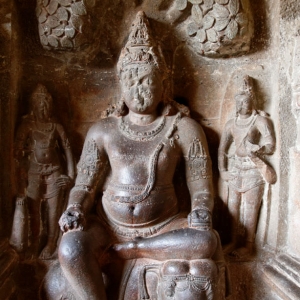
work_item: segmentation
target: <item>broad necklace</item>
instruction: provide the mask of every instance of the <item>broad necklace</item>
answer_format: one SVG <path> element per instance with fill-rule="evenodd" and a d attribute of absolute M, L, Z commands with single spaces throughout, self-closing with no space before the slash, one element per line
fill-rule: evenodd
<path fill-rule="evenodd" d="M 45 123 L 36 121 L 36 126 L 38 130 L 38 131 L 45 132 L 51 132 L 53 129 L 54 124 L 51 122 L 49 122 Z"/>
<path fill-rule="evenodd" d="M 122 134 L 126 136 L 128 138 L 132 140 L 139 141 L 148 141 L 154 139 L 156 135 L 158 135 L 162 130 L 165 126 L 166 121 L 166 117 L 164 115 L 161 119 L 161 120 L 157 126 L 153 129 L 148 131 L 139 131 L 131 129 L 128 123 L 124 121 L 126 120 L 122 117 L 119 124 L 119 128 Z"/>
<path fill-rule="evenodd" d="M 239 116 L 235 118 L 235 119 L 234 123 L 237 128 L 246 128 L 250 127 L 253 123 L 253 122 L 256 118 L 256 115 L 253 110 L 251 117 L 250 115 L 250 117 L 245 119 L 241 119 Z"/>
<path fill-rule="evenodd" d="M 170 127 L 166 134 L 158 144 L 155 149 L 149 160 L 149 170 L 147 182 L 145 186 L 142 191 L 138 194 L 133 196 L 125 197 L 120 196 L 118 201 L 120 202 L 133 204 L 131 203 L 133 203 L 137 204 L 145 200 L 150 194 L 156 182 L 156 174 L 159 155 L 163 148 L 167 143 L 167 141 L 170 141 L 170 144 L 173 137 L 173 136 L 177 129 L 177 127 L 182 117 L 180 112 L 175 117 L 173 123 Z"/>

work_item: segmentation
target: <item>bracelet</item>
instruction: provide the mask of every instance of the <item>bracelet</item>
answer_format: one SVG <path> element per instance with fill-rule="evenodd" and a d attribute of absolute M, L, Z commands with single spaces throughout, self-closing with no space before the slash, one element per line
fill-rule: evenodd
<path fill-rule="evenodd" d="M 196 208 L 192 209 L 192 211 L 196 210 L 200 210 L 205 211 L 211 214 L 211 210 L 210 212 L 209 208 L 206 207 L 202 205 L 201 206 Z"/>
<path fill-rule="evenodd" d="M 201 201 L 205 200 L 209 200 L 207 199 L 212 198 L 211 194 L 207 193 L 202 193 L 204 194 L 200 194 L 197 198 L 195 198 L 193 202 Z"/>
<path fill-rule="evenodd" d="M 80 208 L 83 206 L 79 203 L 72 203 L 68 205 L 67 209 L 72 208 Z"/>

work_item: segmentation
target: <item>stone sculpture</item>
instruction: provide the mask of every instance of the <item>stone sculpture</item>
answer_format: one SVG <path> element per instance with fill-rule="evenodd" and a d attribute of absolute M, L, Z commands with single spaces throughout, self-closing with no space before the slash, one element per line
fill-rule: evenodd
<path fill-rule="evenodd" d="M 51 287 L 42 298 L 65 299 L 195 299 L 219 299 L 223 288 L 218 289 L 225 266 L 218 233 L 212 229 L 211 218 L 213 199 L 211 162 L 204 132 L 199 124 L 182 113 L 180 107 L 166 97 L 164 85 L 169 73 L 162 56 L 151 34 L 147 18 L 143 12 L 139 12 L 133 24 L 129 38 L 119 57 L 118 68 L 122 93 L 122 99 L 116 108 L 114 114 L 95 124 L 87 134 L 79 163 L 75 187 L 71 191 L 67 209 L 63 214 L 59 222 L 61 228 L 64 233 L 59 248 L 59 262 L 62 270 L 48 277 L 45 284 Z M 188 215 L 179 213 L 179 200 L 176 196 L 173 184 L 176 168 L 180 162 L 185 160 L 186 179 L 191 201 L 191 211 Z M 65 279 L 59 279 L 62 273 L 67 280 L 67 287 L 61 288 Z M 98 189 L 104 190 L 102 198 L 97 199 Z"/>
<path fill-rule="evenodd" d="M 58 222 L 60 215 L 64 208 L 64 190 L 74 179 L 74 164 L 69 142 L 63 127 L 52 118 L 52 98 L 44 85 L 38 84 L 31 97 L 31 104 L 32 112 L 24 117 L 20 126 L 17 132 L 15 147 L 15 156 L 21 180 L 19 181 L 18 192 L 18 199 L 26 199 L 29 217 L 30 238 L 29 242 L 31 246 L 30 252 L 36 256 L 39 252 L 42 215 L 41 208 L 41 202 L 46 200 L 47 208 L 47 242 L 40 255 L 41 258 L 46 259 L 50 258 L 56 249 L 59 232 Z M 62 160 L 62 155 L 66 157 L 68 175 L 64 175 Z M 14 230 L 23 230 L 23 228 L 14 228 Z M 13 231 L 13 235 L 18 235 Z"/>
<path fill-rule="evenodd" d="M 174 7 L 182 12 L 190 9 L 190 16 L 184 25 L 187 33 L 190 38 L 188 40 L 198 54 L 213 57 L 218 57 L 241 54 L 249 51 L 251 41 L 253 34 L 253 22 L 248 0 L 174 0 Z"/>
<path fill-rule="evenodd" d="M 57 0 L 38 0 L 37 2 L 36 15 L 38 20 L 40 40 L 43 47 L 48 50 L 78 50 L 90 43 L 90 40 L 93 36 L 93 30 L 91 24 L 90 16 L 88 13 L 88 9 L 92 9 L 95 5 L 95 1 L 87 1 Z"/>
<path fill-rule="evenodd" d="M 232 257 L 239 259 L 246 259 L 250 257 L 253 252 L 254 243 L 259 211 L 262 201 L 265 181 L 271 184 L 276 181 L 276 174 L 272 167 L 267 164 L 264 159 L 264 155 L 271 155 L 275 149 L 275 135 L 273 126 L 271 121 L 263 111 L 259 111 L 255 109 L 255 97 L 252 80 L 249 76 L 245 76 L 242 90 L 235 96 L 236 104 L 236 117 L 228 121 L 222 134 L 218 154 L 220 175 L 223 180 L 228 183 L 229 191 L 227 207 L 231 218 L 231 234 L 232 242 L 226 246 L 224 251 Z M 227 157 L 229 148 L 233 143 L 235 147 L 234 161 L 233 166 L 229 166 Z"/>

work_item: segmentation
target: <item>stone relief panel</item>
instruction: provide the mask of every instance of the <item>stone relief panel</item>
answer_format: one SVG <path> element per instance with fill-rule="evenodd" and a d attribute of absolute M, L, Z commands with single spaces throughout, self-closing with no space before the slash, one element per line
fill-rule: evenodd
<path fill-rule="evenodd" d="M 226 121 L 220 123 L 222 100 L 229 76 L 237 64 L 248 68 L 257 63 L 256 58 L 259 57 L 259 63 L 264 63 L 266 59 L 264 51 L 243 57 L 224 60 L 211 60 L 199 55 L 218 57 L 226 56 L 230 57 L 239 53 L 220 50 L 220 53 L 215 53 L 210 49 L 202 48 L 207 42 L 214 43 L 210 40 L 214 35 L 210 29 L 223 34 L 222 42 L 225 38 L 229 44 L 239 39 L 241 27 L 237 15 L 244 14 L 248 16 L 242 8 L 245 1 L 238 1 L 239 11 L 235 12 L 229 8 L 231 1 L 182 1 L 186 8 L 175 8 L 179 12 L 183 11 L 189 16 L 185 22 L 183 17 L 171 24 L 168 19 L 168 7 L 176 2 L 172 0 L 130 1 L 117 0 L 109 7 L 118 6 L 118 14 L 112 13 L 110 18 L 106 16 L 106 30 L 104 30 L 105 39 L 100 40 L 101 45 L 105 44 L 104 55 L 92 55 L 88 65 L 70 62 L 69 57 L 89 45 L 90 40 L 86 40 L 81 46 L 75 47 L 75 37 L 69 38 L 71 43 L 62 46 L 61 40 L 66 36 L 66 32 L 59 36 L 55 36 L 58 42 L 54 46 L 49 43 L 44 48 L 28 43 L 28 35 L 20 38 L 28 44 L 27 50 L 22 50 L 25 54 L 24 76 L 21 89 L 27 91 L 31 90 L 31 86 L 40 80 L 51 84 L 51 90 L 61 97 L 55 108 L 58 116 L 70 133 L 72 148 L 76 149 L 75 157 L 79 158 L 84 137 L 92 123 L 99 121 L 102 117 L 101 113 L 109 103 L 116 103 L 120 99 L 114 66 L 123 41 L 125 28 L 129 28 L 134 12 L 141 7 L 152 14 L 150 24 L 156 32 L 159 43 L 167 46 L 168 63 L 173 62 L 172 58 L 176 57 L 176 68 L 170 70 L 174 76 L 178 76 L 178 80 L 174 87 L 176 93 L 185 97 L 194 118 L 206 126 L 205 131 L 209 140 L 210 153 L 196 137 L 187 144 L 185 163 L 188 167 L 188 182 L 195 184 L 200 180 L 209 179 L 218 177 L 218 173 L 211 171 L 210 159 L 218 144 L 218 135 Z M 199 264 L 188 261 L 177 263 L 169 261 L 160 265 L 150 264 L 138 269 L 139 297 L 155 298 L 158 294 L 162 299 L 177 298 L 195 298 L 200 289 L 204 298 L 212 298 L 217 281 L 214 267 L 205 262 Z M 153 142 L 167 126 L 164 118 L 149 130 L 142 131 L 123 116 L 119 129 L 126 138 L 141 142 Z M 85 1 L 76 1 L 64 6 L 58 0 L 57 11 L 51 15 L 49 6 L 49 16 L 56 15 L 62 6 L 68 13 L 69 19 L 62 17 L 60 25 L 51 28 L 51 35 L 57 28 L 62 33 L 71 23 L 71 13 L 85 20 L 92 20 L 93 4 L 90 11 Z M 213 5 L 224 7 L 229 13 L 233 12 L 236 16 L 232 18 L 238 25 L 238 33 L 230 41 L 228 28 L 236 30 L 235 23 L 229 26 L 229 18 L 223 9 L 220 19 L 227 19 L 228 24 L 219 32 L 215 29 L 217 18 L 216 14 L 210 15 L 208 6 L 213 11 Z M 66 287 L 63 297 L 74 300 L 76 292 L 70 286 L 69 282 L 62 274 L 61 267 L 57 266 L 55 278 Z M 149 157 L 143 154 L 122 154 L 110 157 L 115 160 L 120 157 L 127 161 L 145 162 Z M 24 204 L 24 198 L 20 197 L 17 201 L 16 213 L 19 221 L 27 214 Z M 200 276 L 187 274 L 198 268 L 206 276 L 214 278 L 210 285 Z M 76 9 L 72 9 L 72 3 L 84 3 L 87 14 L 83 11 L 75 13 Z M 74 33 L 89 36 L 89 32 L 83 29 L 92 23 L 85 23 Z M 179 141 L 175 132 L 168 145 L 176 148 Z M 46 281 L 55 284 L 49 288 L 57 293 L 57 287 L 48 272 Z M 205 213 L 201 216 L 195 216 L 204 224 L 209 218 Z M 193 7 L 200 7 L 202 21 L 197 23 L 195 16 L 200 15 L 199 9 Z M 182 26 L 185 38 L 181 39 L 182 35 L 175 33 Z M 250 273 L 243 277 L 243 284 L 247 285 Z M 181 276 L 171 274 L 174 269 L 182 271 Z M 83 161 L 86 166 L 92 160 L 88 155 Z M 243 292 L 250 300 L 252 295 L 249 289 Z M 29 262 L 33 265 L 37 262 L 46 266 L 42 259 Z M 196 23 L 198 32 L 188 34 Z M 104 283 L 107 284 L 110 274 L 104 274 Z M 184 56 L 190 56 L 189 65 L 185 64 Z M 92 173 L 90 168 L 80 168 L 88 174 Z M 159 158 L 166 160 L 168 158 L 160 152 Z M 203 43 L 197 40 L 197 36 L 206 39 Z M 182 45 L 192 45 L 191 41 L 195 42 L 192 47 L 183 48 Z M 38 52 L 31 52 L 34 47 L 42 49 Z M 125 203 L 126 199 L 121 196 L 117 200 Z M 205 225 L 208 232 L 212 231 L 211 225 Z M 25 106 L 20 109 L 20 117 L 25 111 Z M 235 271 L 240 274 L 241 267 L 236 266 Z M 21 222 L 15 222 L 16 227 L 23 226 Z M 35 36 L 27 31 L 33 40 L 37 40 Z M 114 104 L 108 110 L 108 114 L 112 113 Z M 255 38 L 265 44 L 261 36 Z M 56 58 L 62 56 L 55 62 L 48 57 Z M 111 47 L 110 40 L 114 40 L 114 48 Z M 179 44 L 180 51 L 173 52 Z M 256 8 L 264 6 L 257 2 Z M 45 10 L 53 1 L 48 1 Z M 256 19 L 263 19 L 259 13 Z M 216 168 L 216 155 L 213 159 Z M 263 82 L 264 87 L 269 83 Z M 26 28 L 24 21 L 22 28 Z M 55 255 L 50 259 L 56 259 Z M 239 279 L 235 283 L 240 284 Z M 157 193 L 155 187 L 153 192 Z"/>
<path fill-rule="evenodd" d="M 241 90 L 235 95 L 236 107 L 236 116 L 227 122 L 222 133 L 218 154 L 218 162 L 221 179 L 228 184 L 228 192 L 227 199 L 225 200 L 230 218 L 231 228 L 230 235 L 231 239 L 231 243 L 224 248 L 224 252 L 232 259 L 245 260 L 249 259 L 253 253 L 259 212 L 264 193 L 264 183 L 273 184 L 277 181 L 276 174 L 274 170 L 265 159 L 264 156 L 273 154 L 275 150 L 275 134 L 272 122 L 266 113 L 256 109 L 256 102 L 255 93 L 251 77 L 245 75 Z M 231 145 L 235 147 L 230 151 Z"/>
<path fill-rule="evenodd" d="M 147 299 L 150 295 L 158 300 L 171 298 L 196 300 L 200 297 L 207 299 L 221 299 L 225 297 L 225 263 L 218 234 L 212 227 L 212 214 L 213 198 L 211 164 L 206 139 L 201 126 L 188 116 L 188 110 L 177 104 L 165 94 L 169 70 L 151 32 L 149 21 L 143 12 L 138 12 L 130 32 L 128 40 L 121 52 L 117 66 L 121 89 L 120 100 L 109 116 L 96 123 L 89 129 L 78 165 L 76 183 L 70 194 L 68 205 L 59 222 L 63 234 L 58 252 L 59 264 L 51 267 L 41 289 L 42 299 L 52 299 L 63 298 L 71 291 L 75 298 L 116 299 Z M 180 210 L 172 178 L 176 175 L 176 166 L 184 162 L 185 179 L 189 192 L 190 209 L 185 212 Z M 149 271 L 156 269 L 157 280 L 149 280 Z M 106 186 L 98 186 L 99 182 L 104 182 L 108 176 Z M 108 284 L 103 279 L 102 273 L 109 277 Z M 104 192 L 97 195 L 99 189 Z"/>
<path fill-rule="evenodd" d="M 78 1 L 68 0 L 37 0 L 36 15 L 39 25 L 38 25 L 40 40 L 44 48 L 48 50 L 78 50 L 87 44 L 90 43 L 93 38 L 94 33 L 90 24 L 91 20 L 91 15 L 90 11 L 94 9 L 95 5 L 95 0 L 82 0 Z"/>
<path fill-rule="evenodd" d="M 249 51 L 251 41 L 253 34 L 253 20 L 248 0 L 175 0 L 175 6 L 179 11 L 190 10 L 190 16 L 184 23 L 185 30 L 189 37 L 188 42 L 198 54 L 210 57 L 223 57 L 242 54 Z"/>
<path fill-rule="evenodd" d="M 10 242 L 15 249 L 21 252 L 28 250 L 29 255 L 35 257 L 39 256 L 43 259 L 49 259 L 54 253 L 56 249 L 59 233 L 58 220 L 61 213 L 64 208 L 65 193 L 67 188 L 72 182 L 75 176 L 74 163 L 69 141 L 63 128 L 60 124 L 56 122 L 52 116 L 52 97 L 44 85 L 39 84 L 31 95 L 31 113 L 23 117 L 22 123 L 18 128 L 14 150 L 16 163 L 17 173 L 20 177 L 18 184 L 18 192 L 14 222 Z M 41 231 L 46 225 L 46 243 L 42 245 Z M 66 161 L 66 168 L 62 163 L 62 156 L 64 156 Z"/>

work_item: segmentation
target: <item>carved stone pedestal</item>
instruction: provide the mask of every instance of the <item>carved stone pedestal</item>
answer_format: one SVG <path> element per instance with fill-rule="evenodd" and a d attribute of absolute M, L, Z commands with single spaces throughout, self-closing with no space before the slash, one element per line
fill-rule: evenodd
<path fill-rule="evenodd" d="M 278 296 L 278 299 L 297 300 L 299 299 L 300 291 L 300 264 L 296 260 L 292 258 L 287 255 L 281 255 L 272 261 L 265 267 L 264 272 L 267 284 L 269 285 L 271 289 L 275 291 Z M 272 300 L 276 300 L 273 297 Z"/>
<path fill-rule="evenodd" d="M 300 170 L 300 151 L 295 147 L 290 150 L 290 163 L 291 167 L 290 174 L 290 188 L 288 210 L 288 216 L 287 221 L 288 221 L 287 244 L 287 253 L 279 255 L 279 256 L 269 262 L 264 271 L 265 276 L 271 287 L 275 289 L 278 294 L 281 298 L 279 299 L 285 299 L 298 300 L 300 293 L 300 263 L 292 256 L 297 257 L 300 253 L 300 242 L 299 238 L 300 234 L 300 213 L 298 209 L 300 206 L 300 196 L 299 192 L 300 182 L 300 178 L 299 174 Z"/>
<path fill-rule="evenodd" d="M 0 298 L 4 300 L 8 299 L 12 299 L 10 297 L 14 294 L 16 290 L 16 286 L 14 280 L 13 282 L 12 274 L 15 270 L 17 266 L 18 260 L 17 254 L 16 254 L 14 250 L 10 249 L 9 248 L 8 242 L 7 240 L 3 240 L 1 241 L 0 242 Z"/>

